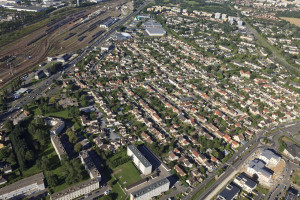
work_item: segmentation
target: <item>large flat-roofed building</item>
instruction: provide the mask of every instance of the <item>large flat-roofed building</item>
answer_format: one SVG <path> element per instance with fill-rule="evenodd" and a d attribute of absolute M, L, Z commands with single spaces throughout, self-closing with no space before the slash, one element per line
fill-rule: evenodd
<path fill-rule="evenodd" d="M 60 160 L 62 160 L 62 155 L 66 154 L 67 156 L 67 153 L 61 141 L 59 136 L 55 135 L 51 135 L 50 138 L 51 138 L 51 142 Z"/>
<path fill-rule="evenodd" d="M 27 178 L 26 178 L 9 185 L 4 187 L 0 189 L 0 198 L 1 200 L 12 199 L 12 200 L 17 199 L 24 199 L 24 197 L 31 195 L 37 192 L 41 191 L 45 189 L 44 181 L 44 177 L 43 173 L 40 173 Z"/>
<path fill-rule="evenodd" d="M 282 152 L 284 153 L 289 157 L 294 160 L 293 161 L 293 162 L 298 161 L 300 161 L 300 147 L 295 144 L 289 146 Z"/>
<path fill-rule="evenodd" d="M 90 179 L 90 180 L 80 183 L 74 186 L 68 188 L 56 193 L 52 194 L 50 197 L 51 200 L 69 200 L 74 199 L 80 196 L 88 194 L 93 191 L 99 188 L 99 183 L 98 179 Z"/>
<path fill-rule="evenodd" d="M 151 184 L 143 188 L 133 192 L 130 195 L 130 200 L 147 200 L 151 199 L 151 198 L 159 195 L 163 192 L 165 192 L 169 190 L 170 184 L 169 180 L 166 178 L 164 178 Z"/>
<path fill-rule="evenodd" d="M 105 19 L 100 23 L 100 28 L 104 28 L 107 29 L 112 26 L 112 25 L 118 21 L 118 18 L 110 17 L 109 17 Z"/>
<path fill-rule="evenodd" d="M 84 150 L 79 153 L 79 155 L 80 159 L 86 170 L 90 176 L 91 179 L 96 178 L 100 181 L 101 181 L 101 175 L 95 164 L 93 160 L 90 156 L 88 151 L 86 150 Z"/>
<path fill-rule="evenodd" d="M 147 175 L 151 173 L 152 171 L 152 166 L 151 164 L 134 145 L 129 145 L 127 148 L 127 155 L 131 157 L 132 158 L 134 163 L 139 170 L 145 175 Z"/>
<path fill-rule="evenodd" d="M 63 130 L 65 126 L 65 122 L 61 119 L 59 118 L 45 117 L 44 119 L 47 125 L 52 126 L 50 130 L 50 133 L 51 135 L 58 134 Z"/>
<path fill-rule="evenodd" d="M 264 149 L 266 150 L 262 150 L 264 151 L 260 154 L 259 159 L 264 161 L 268 166 L 268 164 L 272 165 L 276 165 L 280 162 L 281 158 L 281 157 L 276 154 L 272 151 L 268 149 Z"/>
<path fill-rule="evenodd" d="M 152 28 L 150 27 L 145 29 L 146 33 L 150 36 L 163 36 L 167 33 L 166 32 L 162 27 L 158 27 Z"/>
<path fill-rule="evenodd" d="M 232 181 L 237 185 L 241 187 L 241 188 L 249 193 L 250 193 L 256 188 L 257 184 L 257 183 L 248 177 L 244 174 L 243 173 L 239 175 Z"/>
<path fill-rule="evenodd" d="M 246 172 L 250 175 L 252 176 L 256 174 L 258 177 L 258 181 L 261 182 L 265 183 L 269 183 L 272 177 L 273 173 L 273 171 L 265 167 L 265 163 L 262 161 L 258 159 L 255 159 L 250 162 Z"/>
<path fill-rule="evenodd" d="M 6 8 L 12 10 L 20 11 L 33 12 L 40 12 L 48 8 L 42 7 L 28 6 L 29 7 L 15 6 L 3 6 Z"/>
<path fill-rule="evenodd" d="M 237 198 L 240 191 L 240 190 L 241 189 L 236 186 L 232 184 L 228 184 L 230 185 L 227 185 L 225 189 L 223 189 L 221 193 L 217 196 L 217 200 L 233 200 Z"/>
<path fill-rule="evenodd" d="M 143 26 L 146 28 L 161 28 L 162 26 L 162 25 L 153 20 L 149 20 L 149 21 L 144 23 Z"/>

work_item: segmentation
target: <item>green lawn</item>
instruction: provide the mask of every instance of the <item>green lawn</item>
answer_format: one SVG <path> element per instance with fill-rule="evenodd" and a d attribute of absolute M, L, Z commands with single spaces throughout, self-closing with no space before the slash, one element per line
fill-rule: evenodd
<path fill-rule="evenodd" d="M 127 151 L 125 150 L 123 150 L 119 152 L 114 154 L 113 156 L 109 158 L 109 161 L 112 162 L 116 160 L 123 159 L 121 158 L 127 157 Z"/>
<path fill-rule="evenodd" d="M 110 186 L 111 184 L 112 189 L 110 193 L 110 196 L 113 198 L 111 199 L 120 200 L 126 200 L 128 196 L 124 193 L 122 189 L 117 183 L 114 179 L 111 179 L 109 182 Z M 100 200 L 107 198 L 104 196 L 99 199 Z"/>
<path fill-rule="evenodd" d="M 132 161 L 128 162 L 119 166 L 114 169 L 114 175 L 119 182 L 122 186 L 123 188 L 138 181 L 142 179 L 140 175 L 140 173 L 134 165 Z"/>
<path fill-rule="evenodd" d="M 83 182 L 89 179 L 90 178 L 89 176 L 85 177 L 82 181 L 69 185 L 64 181 L 64 177 L 63 177 L 61 172 L 63 167 L 61 166 L 57 168 L 56 169 L 51 171 L 52 173 L 57 175 L 59 180 L 59 182 L 60 184 L 53 188 L 52 189 L 53 192 L 55 193 L 65 189 L 72 186 L 79 184 L 81 182 Z"/>
<path fill-rule="evenodd" d="M 53 113 L 49 113 L 45 115 L 47 116 L 54 117 L 66 119 L 71 119 L 71 117 L 69 117 L 68 112 L 67 110 L 63 110 L 63 111 Z"/>

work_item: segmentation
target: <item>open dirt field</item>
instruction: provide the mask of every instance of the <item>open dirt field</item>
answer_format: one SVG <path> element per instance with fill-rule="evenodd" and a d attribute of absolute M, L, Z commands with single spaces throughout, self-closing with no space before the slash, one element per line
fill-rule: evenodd
<path fill-rule="evenodd" d="M 117 16 L 121 14 L 121 10 L 115 9 L 115 6 L 126 3 L 128 0 L 118 0 L 120 1 L 104 2 L 95 6 L 78 9 L 74 13 L 70 14 L 65 18 L 58 22 L 53 24 L 49 27 L 45 26 L 27 35 L 4 46 L 0 51 L 0 58 L 3 58 L 7 56 L 13 58 L 9 66 L 7 61 L 0 62 L 0 78 L 2 81 L 0 87 L 2 87 L 10 80 L 26 72 L 46 60 L 47 56 L 56 56 L 64 53 L 75 52 L 79 49 L 88 46 L 93 37 L 91 37 L 102 29 L 98 26 L 94 29 L 90 30 L 79 36 L 77 35 L 90 28 L 91 25 L 110 16 Z M 84 15 L 86 16 L 100 9 L 104 12 L 99 15 L 71 30 L 70 29 L 84 20 L 89 19 L 87 18 L 81 20 L 80 16 Z M 64 20 L 69 20 L 69 22 L 64 24 L 52 32 L 48 32 L 49 28 L 53 27 Z M 27 44 L 40 36 L 47 33 L 44 37 L 30 45 Z M 76 16 L 71 16 L 75 13 L 80 11 L 85 11 Z M 77 40 L 82 36 L 87 36 L 81 41 Z M 67 39 L 66 39 L 71 34 L 75 35 Z M 10 68 L 12 69 L 13 75 L 10 74 Z"/>
<path fill-rule="evenodd" d="M 279 18 L 287 21 L 290 22 L 290 23 L 295 25 L 299 27 L 300 27 L 300 18 L 291 18 L 285 17 L 281 17 Z"/>

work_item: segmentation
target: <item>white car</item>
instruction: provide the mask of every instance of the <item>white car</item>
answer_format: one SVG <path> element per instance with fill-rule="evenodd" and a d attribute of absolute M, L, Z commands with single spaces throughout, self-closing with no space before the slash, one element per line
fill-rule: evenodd
<path fill-rule="evenodd" d="M 103 193 L 106 195 L 108 195 L 111 191 L 112 190 L 108 190 Z"/>

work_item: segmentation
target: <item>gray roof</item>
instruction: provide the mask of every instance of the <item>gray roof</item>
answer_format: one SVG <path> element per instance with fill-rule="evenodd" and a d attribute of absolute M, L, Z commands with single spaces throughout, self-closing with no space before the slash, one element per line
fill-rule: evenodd
<path fill-rule="evenodd" d="M 150 163 L 142 154 L 136 147 L 137 146 L 131 145 L 128 146 L 128 147 L 139 160 L 145 167 L 148 167 L 152 165 Z"/>
<path fill-rule="evenodd" d="M 300 158 L 300 147 L 295 144 L 289 146 L 285 149 L 294 157 L 296 157 Z"/>
<path fill-rule="evenodd" d="M 269 169 L 265 167 L 265 163 L 262 161 L 258 159 L 255 159 L 251 161 L 249 165 L 249 167 L 253 168 L 255 171 L 260 172 L 260 173 L 266 175 L 264 176 L 271 177 L 273 174 L 273 172 Z"/>
<path fill-rule="evenodd" d="M 223 200 L 224 199 L 228 200 L 232 200 L 235 196 L 236 195 L 240 192 L 240 188 L 232 184 L 230 184 L 217 196 L 219 197 L 223 197 Z M 222 199 L 222 198 L 218 198 L 218 199 Z"/>
<path fill-rule="evenodd" d="M 57 152 L 59 155 L 60 156 L 64 154 L 68 154 L 67 153 L 61 141 L 59 136 L 55 135 L 52 135 L 50 136 L 57 150 Z"/>
<path fill-rule="evenodd" d="M 147 193 L 166 184 L 170 184 L 169 180 L 167 178 L 163 178 L 163 179 L 157 181 L 143 188 L 131 193 L 134 197 L 135 198 L 141 196 L 142 196 Z"/>
<path fill-rule="evenodd" d="M 159 27 L 154 28 L 148 27 L 150 28 L 146 28 L 146 30 L 148 33 L 153 35 L 153 34 L 157 35 L 155 34 L 166 34 L 166 32 L 163 28 Z"/>
<path fill-rule="evenodd" d="M 161 27 L 163 26 L 155 21 L 151 20 L 143 24 L 145 27 Z"/>
<path fill-rule="evenodd" d="M 294 192 L 288 191 L 284 200 L 297 200 L 297 194 L 292 193 Z"/>
<path fill-rule="evenodd" d="M 246 177 L 243 173 L 236 177 L 237 180 L 245 182 L 244 183 L 244 184 L 251 188 L 254 188 L 257 184 L 257 183 L 248 177 L 247 176 Z"/>
<path fill-rule="evenodd" d="M 261 156 L 263 156 L 269 159 L 273 158 L 277 160 L 278 159 L 281 157 L 279 156 L 272 151 L 268 149 L 265 149 L 261 154 Z"/>
<path fill-rule="evenodd" d="M 11 184 L 0 189 L 0 195 L 1 195 L 14 191 L 14 190 L 22 188 L 35 183 L 40 184 L 44 184 L 44 177 L 43 173 L 39 173 L 39 174 L 34 175 Z"/>
<path fill-rule="evenodd" d="M 101 177 L 101 175 L 94 162 L 90 156 L 87 150 L 84 150 L 80 152 L 79 155 L 83 161 L 85 165 L 85 167 L 89 170 L 93 177 L 91 178 Z"/>
<path fill-rule="evenodd" d="M 98 179 L 96 178 L 94 179 L 90 179 L 86 181 L 80 183 L 71 187 L 65 189 L 59 192 L 55 193 L 51 195 L 51 199 L 54 200 L 59 199 L 67 195 L 79 190 L 83 188 L 85 188 L 98 182 L 99 183 Z"/>

